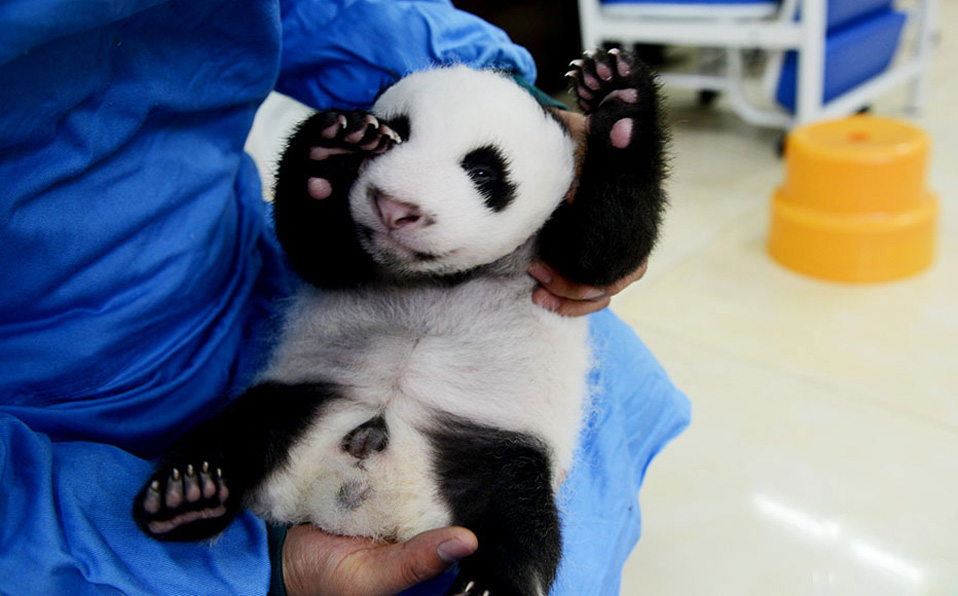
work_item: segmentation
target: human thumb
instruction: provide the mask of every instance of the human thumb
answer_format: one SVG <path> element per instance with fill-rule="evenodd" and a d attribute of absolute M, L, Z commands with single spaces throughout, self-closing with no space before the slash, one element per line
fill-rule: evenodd
<path fill-rule="evenodd" d="M 448 527 L 425 532 L 414 537 L 407 541 L 364 552 L 364 556 L 368 557 L 369 569 L 374 571 L 369 578 L 371 582 L 369 594 L 395 594 L 424 581 L 436 577 L 457 561 L 474 553 L 479 545 L 475 535 L 467 529 L 459 527 Z"/>

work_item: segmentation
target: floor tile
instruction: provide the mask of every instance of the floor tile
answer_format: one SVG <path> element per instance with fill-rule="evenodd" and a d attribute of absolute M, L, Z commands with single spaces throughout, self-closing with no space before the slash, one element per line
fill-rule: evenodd
<path fill-rule="evenodd" d="M 693 346 L 684 338 L 645 329 L 642 337 L 668 366 L 676 383 L 694 397 L 693 425 L 651 465 L 642 495 L 644 534 L 625 571 L 623 594 L 740 595 L 805 595 L 816 594 L 869 595 L 949 594 L 948 589 L 958 586 L 958 512 L 953 495 L 958 494 L 958 432 L 902 416 L 883 408 L 864 405 L 859 396 L 847 395 L 824 383 L 763 368 L 710 347 Z"/>

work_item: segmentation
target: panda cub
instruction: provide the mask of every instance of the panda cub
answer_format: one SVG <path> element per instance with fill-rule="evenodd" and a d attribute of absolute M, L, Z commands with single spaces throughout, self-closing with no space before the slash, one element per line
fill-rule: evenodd
<path fill-rule="evenodd" d="M 526 270 L 538 258 L 575 281 L 603 287 L 637 269 L 653 247 L 663 207 L 663 139 L 653 77 L 631 54 L 593 51 L 573 63 L 570 78 L 588 121 L 584 156 L 568 128 L 508 75 L 456 66 L 411 74 L 384 92 L 369 112 L 329 110 L 312 115 L 293 135 L 279 165 L 274 207 L 276 232 L 296 271 L 307 283 L 286 310 L 284 328 L 269 364 L 256 383 L 215 418 L 189 432 L 172 446 L 134 502 L 134 517 L 146 533 L 160 540 L 190 540 L 216 536 L 244 506 L 271 522 L 286 524 L 311 523 L 332 533 L 400 542 L 431 528 L 460 524 L 475 532 L 480 548 L 463 562 L 449 595 L 547 595 L 555 577 L 562 547 L 555 493 L 571 465 L 587 401 L 590 353 L 586 318 L 565 318 L 535 305 L 530 298 L 536 283 Z"/>

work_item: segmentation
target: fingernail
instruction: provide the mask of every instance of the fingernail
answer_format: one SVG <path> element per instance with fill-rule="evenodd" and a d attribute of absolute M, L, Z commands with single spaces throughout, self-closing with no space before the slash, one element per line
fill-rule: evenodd
<path fill-rule="evenodd" d="M 552 275 L 550 271 L 540 263 L 535 263 L 530 266 L 528 273 L 541 283 L 546 284 L 550 283 L 552 280 Z"/>
<path fill-rule="evenodd" d="M 605 297 L 606 294 L 604 290 L 596 288 L 594 288 L 582 294 L 582 298 L 586 300 L 594 300 L 600 298 Z"/>
<path fill-rule="evenodd" d="M 457 539 L 452 539 L 442 543 L 438 546 L 437 551 L 441 559 L 448 563 L 454 563 L 472 554 L 475 550 L 474 548 L 461 542 Z"/>

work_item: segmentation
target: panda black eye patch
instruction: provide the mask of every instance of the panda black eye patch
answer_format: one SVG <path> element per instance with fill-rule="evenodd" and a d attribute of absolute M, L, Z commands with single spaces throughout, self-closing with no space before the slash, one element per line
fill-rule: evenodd
<path fill-rule="evenodd" d="M 471 151 L 461 160 L 460 165 L 470 178 L 477 189 L 483 196 L 487 207 L 496 212 L 501 212 L 515 199 L 516 187 L 509 179 L 507 166 L 504 158 L 496 147 L 489 145 Z"/>

